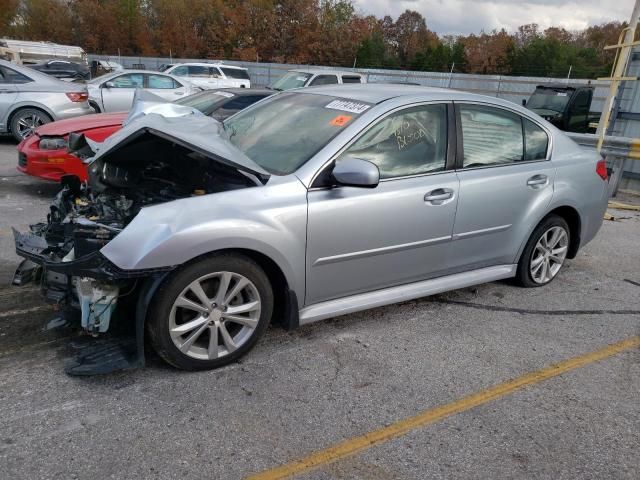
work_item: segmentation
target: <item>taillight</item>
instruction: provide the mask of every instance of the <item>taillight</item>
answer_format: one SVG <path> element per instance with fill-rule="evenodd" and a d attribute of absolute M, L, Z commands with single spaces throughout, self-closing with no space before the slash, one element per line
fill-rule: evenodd
<path fill-rule="evenodd" d="M 88 100 L 88 93 L 84 92 L 74 92 L 70 93 L 66 93 L 67 97 L 73 102 L 84 102 Z"/>
<path fill-rule="evenodd" d="M 596 171 L 597 175 L 601 177 L 604 181 L 608 181 L 608 174 L 606 165 L 606 161 L 603 159 L 597 162 Z"/>

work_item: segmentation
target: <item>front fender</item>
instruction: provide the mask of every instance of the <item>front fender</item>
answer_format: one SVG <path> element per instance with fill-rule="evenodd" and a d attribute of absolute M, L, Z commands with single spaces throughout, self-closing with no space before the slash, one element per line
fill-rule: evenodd
<path fill-rule="evenodd" d="M 302 299 L 304 294 L 307 207 L 306 202 L 306 190 L 297 179 L 283 185 L 256 187 L 210 195 L 183 199 L 142 209 L 136 217 L 123 231 L 101 250 L 102 254 L 122 270 L 148 269 L 179 266 L 207 253 L 229 249 L 243 249 L 255 251 L 268 257 L 276 263 L 282 271 L 290 287 Z"/>

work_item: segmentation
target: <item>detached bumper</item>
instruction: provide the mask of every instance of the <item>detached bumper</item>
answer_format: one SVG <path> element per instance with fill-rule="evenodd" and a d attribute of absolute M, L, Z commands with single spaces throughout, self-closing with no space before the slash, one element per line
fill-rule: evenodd
<path fill-rule="evenodd" d="M 126 271 L 118 268 L 97 250 L 78 259 L 63 261 L 55 254 L 55 246 L 51 246 L 42 236 L 34 233 L 22 233 L 13 229 L 16 252 L 25 259 L 17 269 L 13 284 L 24 285 L 34 280 L 40 284 L 42 294 L 48 302 L 60 305 L 59 317 L 53 321 L 62 324 L 76 323 L 90 334 L 75 338 L 77 354 L 74 360 L 64 368 L 69 375 L 94 375 L 141 367 L 145 365 L 144 350 L 144 324 L 148 305 L 155 292 L 171 268 Z M 113 300 L 93 299 L 91 291 L 85 292 L 77 285 L 85 283 L 90 291 L 93 287 L 93 281 L 116 287 Z M 117 286 L 127 285 L 127 292 L 119 298 Z M 91 315 L 92 305 L 102 305 L 97 314 Z M 113 303 L 114 308 L 110 309 L 107 320 L 107 308 Z M 113 309 L 115 324 L 110 320 Z M 142 279 L 142 283 L 135 280 Z M 109 329 L 109 320 L 112 324 Z"/>
<path fill-rule="evenodd" d="M 98 251 L 89 254 L 74 260 L 62 261 L 52 258 L 50 247 L 44 237 L 31 233 L 22 233 L 13 228 L 16 253 L 44 270 L 68 276 L 88 277 L 103 281 L 124 280 L 148 277 L 160 273 L 170 271 L 172 267 L 138 270 L 122 270 L 111 262 Z"/>

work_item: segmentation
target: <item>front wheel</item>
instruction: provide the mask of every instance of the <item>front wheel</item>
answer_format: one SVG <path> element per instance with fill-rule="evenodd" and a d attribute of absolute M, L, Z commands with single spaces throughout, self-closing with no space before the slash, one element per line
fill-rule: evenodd
<path fill-rule="evenodd" d="M 170 277 L 155 295 L 148 316 L 147 329 L 152 346 L 163 359 L 175 367 L 187 370 L 202 370 L 216 368 L 235 361 L 249 351 L 262 335 L 270 322 L 273 308 L 273 292 L 267 276 L 259 266 L 249 258 L 241 255 L 228 255 L 224 254 L 207 258 L 185 267 Z"/>
<path fill-rule="evenodd" d="M 518 265 L 516 279 L 523 287 L 538 287 L 550 283 L 557 275 L 565 262 L 570 242 L 570 231 L 567 223 L 562 217 L 555 215 L 549 215 L 535 229 L 526 245 Z"/>

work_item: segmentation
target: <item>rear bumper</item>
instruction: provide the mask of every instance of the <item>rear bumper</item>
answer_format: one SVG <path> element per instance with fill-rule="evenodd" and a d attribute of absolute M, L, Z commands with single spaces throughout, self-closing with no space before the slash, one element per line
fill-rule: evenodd
<path fill-rule="evenodd" d="M 81 102 L 68 107 L 62 109 L 58 109 L 54 111 L 55 116 L 55 120 L 59 120 L 81 116 L 91 114 L 96 112 L 90 106 L 88 102 Z"/>

